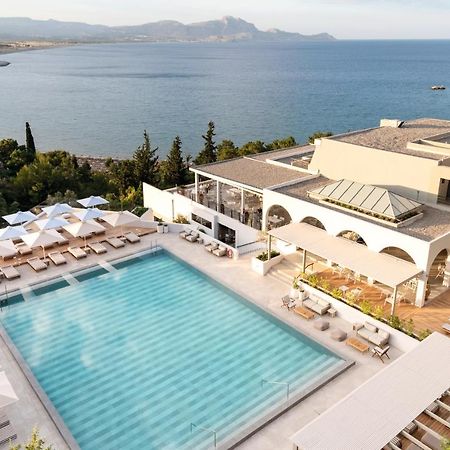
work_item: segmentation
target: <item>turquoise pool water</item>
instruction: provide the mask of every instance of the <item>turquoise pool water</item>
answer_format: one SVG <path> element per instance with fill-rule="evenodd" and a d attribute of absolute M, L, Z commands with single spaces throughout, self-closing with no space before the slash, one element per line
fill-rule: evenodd
<path fill-rule="evenodd" d="M 25 301 L 15 303 L 1 313 L 2 322 L 9 335 L 83 450 L 116 449 L 191 449 L 212 448 L 213 435 L 196 427 L 191 433 L 191 423 L 216 430 L 218 441 L 227 440 L 286 399 L 285 385 L 262 384 L 261 380 L 289 382 L 292 395 L 338 367 L 344 362 L 337 356 L 271 317 L 231 292 L 163 251 L 155 255 L 142 257 L 114 265 L 119 270 L 105 273 L 104 269 L 87 276 L 79 276 L 80 283 L 73 285 L 61 281 L 53 286 L 37 289 Z"/>

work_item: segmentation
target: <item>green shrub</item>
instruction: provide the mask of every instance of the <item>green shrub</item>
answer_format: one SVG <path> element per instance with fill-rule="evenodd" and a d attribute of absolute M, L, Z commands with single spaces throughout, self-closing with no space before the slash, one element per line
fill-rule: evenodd
<path fill-rule="evenodd" d="M 308 282 L 312 287 L 316 287 L 319 283 L 320 279 L 319 278 L 316 274 L 312 274 L 308 276 Z"/>
<path fill-rule="evenodd" d="M 403 324 L 403 331 L 410 336 L 413 336 L 414 334 L 414 324 L 413 319 L 410 318 L 408 321 Z"/>
<path fill-rule="evenodd" d="M 19 444 L 15 446 L 10 446 L 10 450 L 53 450 L 52 446 L 51 445 L 47 446 L 45 442 L 39 435 L 39 431 L 35 428 L 34 428 L 30 439 L 28 443 L 26 443 L 24 448 L 21 444 Z"/>
<path fill-rule="evenodd" d="M 400 330 L 402 327 L 402 323 L 401 319 L 397 316 L 393 315 L 394 316 L 390 316 L 388 320 L 388 323 L 392 328 Z"/>
<path fill-rule="evenodd" d="M 346 300 L 348 304 L 353 305 L 355 304 L 356 296 L 351 292 L 347 292 L 345 295 L 345 300 Z"/>
<path fill-rule="evenodd" d="M 360 305 L 361 311 L 365 314 L 369 315 L 372 311 L 372 306 L 370 302 L 366 300 L 363 300 Z"/>
<path fill-rule="evenodd" d="M 187 218 L 185 216 L 178 214 L 176 218 L 172 221 L 175 223 L 182 224 L 189 224 L 189 222 Z"/>
<path fill-rule="evenodd" d="M 432 332 L 431 330 L 427 329 L 425 330 L 421 330 L 419 333 L 418 337 L 420 341 L 421 341 L 428 337 Z"/>
<path fill-rule="evenodd" d="M 267 252 L 263 252 L 256 257 L 258 260 L 263 261 L 267 261 L 268 259 L 268 252 L 266 251 Z M 274 250 L 272 250 L 270 254 L 270 257 L 273 258 L 280 255 L 280 253 Z"/>
<path fill-rule="evenodd" d="M 327 292 L 329 292 L 330 288 L 330 284 L 328 280 L 324 279 L 320 279 L 322 280 L 319 280 L 319 287 L 323 290 Z"/>
<path fill-rule="evenodd" d="M 333 297 L 337 299 L 341 299 L 343 295 L 343 294 L 342 290 L 338 288 L 334 288 L 333 290 L 332 288 L 331 294 Z"/>
<path fill-rule="evenodd" d="M 378 305 L 374 308 L 373 313 L 374 317 L 378 320 L 381 320 L 384 316 L 384 310 L 382 306 L 380 305 Z"/>

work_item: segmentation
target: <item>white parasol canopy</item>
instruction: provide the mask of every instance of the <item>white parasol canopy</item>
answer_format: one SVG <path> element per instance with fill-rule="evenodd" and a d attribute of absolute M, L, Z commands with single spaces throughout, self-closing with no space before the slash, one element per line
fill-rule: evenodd
<path fill-rule="evenodd" d="M 101 205 L 108 204 L 109 202 L 105 199 L 99 196 L 92 196 L 85 198 L 76 201 L 79 203 L 84 207 L 87 208 L 93 207 Z"/>
<path fill-rule="evenodd" d="M 49 246 L 56 243 L 60 243 L 65 241 L 64 237 L 54 230 L 39 230 L 41 231 L 31 233 L 21 236 L 21 239 L 31 248 L 42 247 L 43 251 L 44 259 L 45 257 L 45 247 Z"/>
<path fill-rule="evenodd" d="M 114 227 L 120 226 L 123 235 L 123 226 L 140 220 L 138 216 L 128 211 L 123 211 L 121 212 L 115 212 L 105 215 L 102 219 L 109 224 Z"/>
<path fill-rule="evenodd" d="M 19 400 L 19 399 L 8 379 L 5 372 L 1 370 L 0 375 L 0 409 L 15 402 Z"/>
<path fill-rule="evenodd" d="M 18 238 L 27 233 L 27 231 L 23 226 L 19 225 L 15 226 L 8 226 L 4 228 L 0 229 L 0 240 L 13 239 L 14 239 Z"/>
<path fill-rule="evenodd" d="M 44 230 L 55 229 L 64 227 L 64 226 L 69 224 L 70 223 L 66 220 L 61 218 L 52 217 L 50 217 L 46 219 L 40 219 L 35 222 L 39 229 Z"/>
<path fill-rule="evenodd" d="M 79 220 L 84 222 L 92 219 L 96 219 L 103 216 L 105 213 L 97 208 L 93 207 L 88 209 L 78 211 L 72 214 L 76 216 Z"/>
<path fill-rule="evenodd" d="M 92 221 L 85 221 L 72 223 L 64 227 L 65 230 L 69 232 L 72 236 L 77 237 L 84 237 L 85 243 L 85 249 L 86 247 L 86 238 L 93 233 L 97 233 L 106 230 L 103 226 L 91 220 Z"/>
<path fill-rule="evenodd" d="M 35 220 L 37 217 L 36 215 L 29 211 L 19 211 L 13 214 L 3 216 L 3 220 L 4 218 L 9 224 L 14 225 L 23 223 Z"/>
<path fill-rule="evenodd" d="M 5 258 L 14 256 L 17 254 L 17 250 L 12 240 L 8 239 L 10 240 L 6 240 L 0 241 L 0 257 Z"/>
<path fill-rule="evenodd" d="M 43 211 L 49 218 L 52 217 L 63 214 L 72 212 L 73 208 L 69 205 L 66 203 L 56 203 L 56 204 L 46 207 L 43 208 Z"/>

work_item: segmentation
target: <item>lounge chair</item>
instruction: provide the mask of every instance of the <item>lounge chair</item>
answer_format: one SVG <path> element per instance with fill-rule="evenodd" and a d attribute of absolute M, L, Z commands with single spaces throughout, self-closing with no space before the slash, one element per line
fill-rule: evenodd
<path fill-rule="evenodd" d="M 447 333 L 450 333 L 450 324 L 448 323 L 443 323 L 441 326 L 443 330 Z"/>
<path fill-rule="evenodd" d="M 0 428 L 0 445 L 7 443 L 17 438 L 16 432 L 10 423 L 7 424 L 7 425 Z"/>
<path fill-rule="evenodd" d="M 289 311 L 292 307 L 293 309 L 296 305 L 295 299 L 292 299 L 288 296 L 290 295 L 284 295 L 286 296 L 282 297 L 282 307 L 286 307 Z"/>
<path fill-rule="evenodd" d="M 88 244 L 89 248 L 97 254 L 102 254 L 107 252 L 107 248 L 99 242 L 92 242 Z"/>
<path fill-rule="evenodd" d="M 434 450 L 440 450 L 442 449 L 441 444 L 441 439 L 440 439 L 436 436 L 430 432 L 426 432 L 422 437 L 420 440 L 424 444 L 430 448 Z"/>
<path fill-rule="evenodd" d="M 17 250 L 11 250 L 11 253 L 4 254 L 2 257 L 3 261 L 4 260 L 10 259 L 17 255 Z"/>
<path fill-rule="evenodd" d="M 216 249 L 212 251 L 213 254 L 219 257 L 225 256 L 227 252 L 227 248 L 219 245 L 220 246 Z"/>
<path fill-rule="evenodd" d="M 386 356 L 389 360 L 390 358 L 388 352 L 390 348 L 390 346 L 386 346 L 385 348 L 381 348 L 377 346 L 375 346 L 372 350 L 372 357 L 377 356 L 384 364 L 383 357 L 384 356 Z"/>
<path fill-rule="evenodd" d="M 122 240 L 117 237 L 109 237 L 109 238 L 105 240 L 113 247 L 117 249 L 125 246 L 125 244 Z"/>
<path fill-rule="evenodd" d="M 65 258 L 60 252 L 56 251 L 48 254 L 48 258 L 56 265 L 61 265 L 67 263 L 67 261 Z"/>
<path fill-rule="evenodd" d="M 24 243 L 23 243 L 16 244 L 16 246 L 17 251 L 22 255 L 32 254 L 32 249 L 27 245 Z"/>
<path fill-rule="evenodd" d="M 38 257 L 35 257 L 27 259 L 27 263 L 37 272 L 47 269 L 47 264 L 39 258 Z"/>
<path fill-rule="evenodd" d="M 190 242 L 193 243 L 197 241 L 199 237 L 199 233 L 195 232 L 193 232 L 193 233 L 187 236 L 186 237 L 185 239 Z"/>
<path fill-rule="evenodd" d="M 211 253 L 215 250 L 218 249 L 219 245 L 218 243 L 214 242 L 210 242 L 204 246 L 206 251 L 207 251 Z"/>
<path fill-rule="evenodd" d="M 129 232 L 125 234 L 124 235 L 124 236 L 128 242 L 132 243 L 136 243 L 140 242 L 140 237 L 134 233 L 133 232 Z"/>
<path fill-rule="evenodd" d="M 192 234 L 193 231 L 191 230 L 185 230 L 181 232 L 180 231 L 179 236 L 180 238 L 185 239 Z"/>
<path fill-rule="evenodd" d="M 6 279 L 12 280 L 11 279 L 19 278 L 20 276 L 20 274 L 16 268 L 12 266 L 6 266 L 1 269 L 1 270 Z"/>
<path fill-rule="evenodd" d="M 79 259 L 83 258 L 87 256 L 87 254 L 84 250 L 79 247 L 68 247 L 68 252 L 77 259 Z"/>

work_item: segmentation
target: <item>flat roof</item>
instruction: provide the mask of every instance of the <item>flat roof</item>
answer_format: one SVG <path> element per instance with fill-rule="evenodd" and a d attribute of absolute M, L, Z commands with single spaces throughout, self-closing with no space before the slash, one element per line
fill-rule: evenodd
<path fill-rule="evenodd" d="M 358 449 L 365 450 L 378 450 L 382 448 L 433 402 L 450 387 L 450 339 L 439 333 L 434 333 L 413 349 L 388 365 L 385 369 L 379 372 L 328 410 L 323 413 L 290 438 L 300 450 Z"/>
<path fill-rule="evenodd" d="M 193 171 L 213 177 L 218 177 L 261 190 L 267 188 L 288 182 L 311 176 L 311 174 L 269 163 L 248 157 L 244 157 L 193 167 Z"/>
<path fill-rule="evenodd" d="M 313 179 L 305 180 L 286 186 L 275 189 L 275 191 L 305 201 L 316 204 L 328 209 L 373 223 L 379 226 L 426 241 L 431 241 L 450 232 L 450 212 L 431 207 L 426 205 L 422 206 L 423 217 L 405 226 L 395 228 L 381 222 L 373 220 L 368 216 L 364 217 L 360 215 L 352 213 L 349 209 L 337 209 L 332 206 L 325 203 L 320 203 L 316 200 L 309 197 L 308 192 L 312 190 L 320 188 L 334 182 L 332 180 L 322 176 Z"/>
<path fill-rule="evenodd" d="M 315 150 L 315 146 L 310 144 L 306 145 L 303 145 L 282 149 L 275 150 L 267 152 L 260 153 L 253 155 L 249 155 L 246 157 L 253 159 L 263 161 L 270 160 L 283 162 L 290 165 L 290 161 L 295 160 L 300 158 L 306 154 L 313 153 Z"/>
<path fill-rule="evenodd" d="M 344 238 L 330 235 L 326 231 L 305 223 L 292 223 L 269 231 L 268 234 L 326 259 L 334 262 L 355 272 L 372 278 L 390 287 L 395 287 L 413 278 L 423 272 L 416 265 L 387 254 L 375 252 L 366 246 Z"/>
<path fill-rule="evenodd" d="M 446 120 L 427 118 L 423 118 L 403 122 L 405 123 L 399 128 L 390 127 L 386 126 L 357 131 L 324 138 L 381 150 L 387 151 L 436 160 L 441 160 L 445 156 L 441 153 L 433 153 L 423 152 L 407 148 L 407 143 L 422 140 L 446 133 L 450 133 L 450 121 Z"/>

